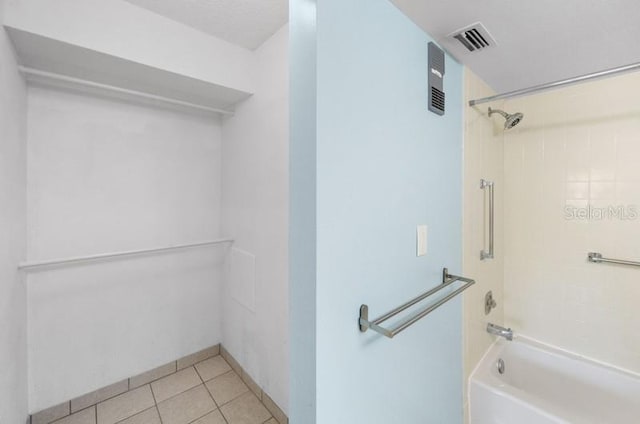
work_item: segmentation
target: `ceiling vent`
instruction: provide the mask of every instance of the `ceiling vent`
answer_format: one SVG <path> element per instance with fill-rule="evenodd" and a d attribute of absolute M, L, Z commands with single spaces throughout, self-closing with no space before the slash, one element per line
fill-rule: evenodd
<path fill-rule="evenodd" d="M 466 48 L 470 52 L 474 52 L 487 49 L 496 45 L 497 43 L 482 23 L 478 22 L 453 32 L 447 37 L 451 37 L 456 40 Z"/>

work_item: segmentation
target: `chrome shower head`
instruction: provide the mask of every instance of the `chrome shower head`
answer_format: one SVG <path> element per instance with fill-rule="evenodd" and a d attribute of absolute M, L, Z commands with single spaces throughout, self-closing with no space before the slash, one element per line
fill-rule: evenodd
<path fill-rule="evenodd" d="M 503 116 L 505 119 L 504 129 L 506 130 L 514 127 L 520 123 L 524 116 L 522 113 L 518 112 L 513 114 L 509 114 L 501 110 L 497 109 L 493 109 L 489 107 L 488 110 L 488 114 L 490 117 L 493 113 L 497 113 Z"/>

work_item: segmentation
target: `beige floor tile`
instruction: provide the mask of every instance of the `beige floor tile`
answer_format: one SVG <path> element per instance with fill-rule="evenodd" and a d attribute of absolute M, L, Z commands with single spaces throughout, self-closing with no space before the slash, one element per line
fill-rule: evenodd
<path fill-rule="evenodd" d="M 193 367 L 189 367 L 176 373 L 163 378 L 152 383 L 151 385 L 156 402 L 159 403 L 167 399 L 198 385 L 202 384 L 202 381 Z"/>
<path fill-rule="evenodd" d="M 163 424 L 185 424 L 190 423 L 195 420 L 216 409 L 216 405 L 203 384 L 180 394 L 158 404 L 158 408 Z"/>
<path fill-rule="evenodd" d="M 192 424 L 226 424 L 226 422 L 224 418 L 219 410 L 216 410 L 199 419 L 193 422 Z"/>
<path fill-rule="evenodd" d="M 112 424 L 130 417 L 155 405 L 154 399 L 149 384 L 125 393 L 105 401 L 97 405 L 97 412 L 98 424 Z"/>
<path fill-rule="evenodd" d="M 269 412 L 252 392 L 247 392 L 236 399 L 221 407 L 221 410 L 225 418 L 229 424 L 261 424 L 268 420 L 271 416 Z"/>
<path fill-rule="evenodd" d="M 96 424 L 96 411 L 95 406 L 91 406 L 93 407 L 88 408 L 56 421 L 51 424 Z"/>
<path fill-rule="evenodd" d="M 232 371 L 230 371 L 207 382 L 206 385 L 214 399 L 219 406 L 223 405 L 249 390 L 248 388 L 236 373 Z"/>
<path fill-rule="evenodd" d="M 73 413 L 80 410 L 108 399 L 125 392 L 129 390 L 128 382 L 127 380 L 123 380 L 76 398 L 71 400 L 71 412 Z"/>
<path fill-rule="evenodd" d="M 273 418 L 269 419 L 269 420 L 264 423 L 266 424 L 279 424 L 277 420 L 274 418 Z"/>
<path fill-rule="evenodd" d="M 63 403 L 46 409 L 38 412 L 32 415 L 31 420 L 31 424 L 47 424 L 55 420 L 69 415 L 70 411 L 70 404 L 68 401 Z"/>
<path fill-rule="evenodd" d="M 210 358 L 195 365 L 195 367 L 201 378 L 205 381 L 210 380 L 231 370 L 230 365 L 226 362 L 222 356 L 219 355 L 212 358 Z"/>
<path fill-rule="evenodd" d="M 218 355 L 220 352 L 220 344 L 214 346 L 184 357 L 177 360 L 177 369 L 180 370 L 195 364 L 204 360 L 211 357 Z"/>
<path fill-rule="evenodd" d="M 176 361 L 174 361 L 169 363 L 153 369 L 144 373 L 140 374 L 129 379 L 129 383 L 130 389 L 136 388 L 176 372 Z"/>
<path fill-rule="evenodd" d="M 156 406 L 152 406 L 154 407 L 148 409 L 122 421 L 117 424 L 161 424 L 161 422 L 158 411 Z"/>

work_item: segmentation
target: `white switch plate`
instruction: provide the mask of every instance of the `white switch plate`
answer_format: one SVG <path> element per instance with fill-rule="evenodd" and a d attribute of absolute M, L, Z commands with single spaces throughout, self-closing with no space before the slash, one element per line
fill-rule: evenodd
<path fill-rule="evenodd" d="M 417 256 L 423 256 L 427 254 L 427 225 L 417 225 Z"/>

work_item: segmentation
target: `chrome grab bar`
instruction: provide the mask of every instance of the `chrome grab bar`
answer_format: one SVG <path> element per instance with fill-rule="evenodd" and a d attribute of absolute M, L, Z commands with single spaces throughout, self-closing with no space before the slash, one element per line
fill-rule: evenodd
<path fill-rule="evenodd" d="M 440 285 L 424 293 L 383 315 L 369 322 L 368 313 L 368 305 L 364 304 L 360 306 L 358 324 L 361 332 L 366 332 L 369 328 L 389 338 L 393 337 L 459 294 L 475 283 L 475 280 L 459 276 L 449 274 L 447 268 L 443 268 L 443 280 Z M 460 287 L 441 299 L 427 307 L 403 322 L 392 329 L 388 329 L 380 326 L 383 322 L 423 300 L 432 295 L 448 287 L 459 280 L 466 283 Z"/>
<path fill-rule="evenodd" d="M 481 260 L 490 259 L 494 259 L 494 182 L 482 179 L 481 178 L 481 183 L 480 188 L 484 190 L 488 188 L 489 192 L 489 250 L 481 250 L 480 257 Z"/>
<path fill-rule="evenodd" d="M 593 252 L 588 252 L 588 261 L 594 263 L 609 263 L 625 265 L 632 266 L 640 266 L 640 262 L 635 261 L 623 260 L 607 258 L 603 257 L 601 253 Z"/>

